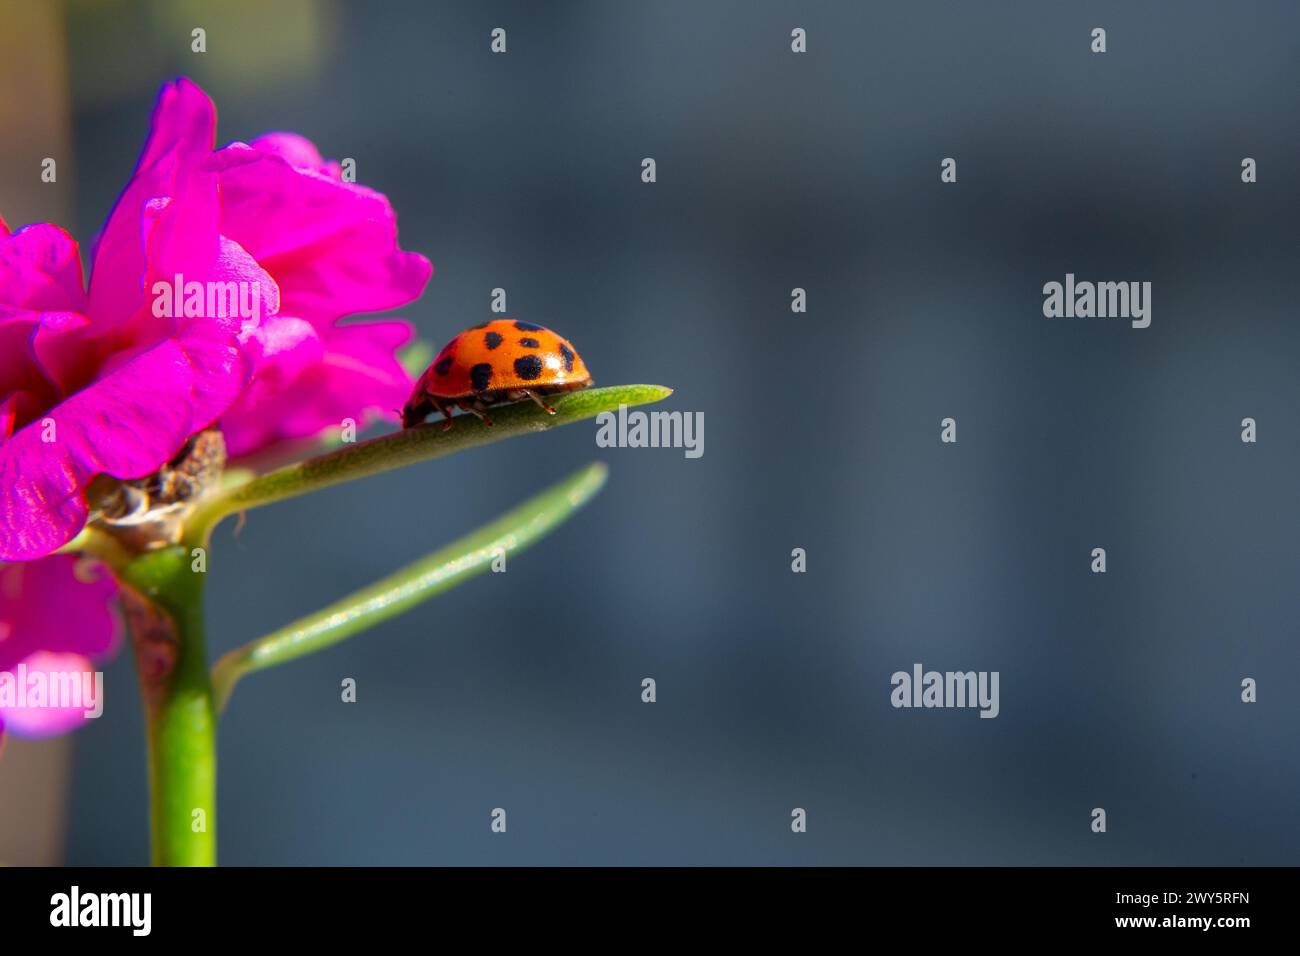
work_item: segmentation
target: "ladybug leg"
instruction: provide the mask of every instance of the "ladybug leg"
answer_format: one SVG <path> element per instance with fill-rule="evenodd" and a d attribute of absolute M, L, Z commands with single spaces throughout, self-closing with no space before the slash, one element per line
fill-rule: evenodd
<path fill-rule="evenodd" d="M 443 416 L 442 430 L 445 432 L 449 430 L 453 427 L 452 417 L 449 404 L 441 401 L 436 398 L 430 399 L 434 406 Z"/>
<path fill-rule="evenodd" d="M 478 417 L 486 426 L 492 427 L 494 423 L 486 413 L 486 405 L 479 399 L 475 399 L 474 403 L 462 403 L 461 407 Z"/>
<path fill-rule="evenodd" d="M 544 401 L 535 391 L 528 389 L 523 389 L 520 391 L 546 412 L 551 415 L 556 415 L 556 410 Z"/>

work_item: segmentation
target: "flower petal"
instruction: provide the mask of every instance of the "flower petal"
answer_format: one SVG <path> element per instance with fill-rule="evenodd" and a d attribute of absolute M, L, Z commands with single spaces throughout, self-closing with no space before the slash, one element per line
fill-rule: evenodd
<path fill-rule="evenodd" d="M 122 626 L 113 606 L 119 591 L 117 582 L 104 566 L 93 559 L 62 554 L 24 563 L 0 563 L 0 670 L 6 670 L 39 651 L 79 654 L 96 660 L 116 652 Z"/>
<path fill-rule="evenodd" d="M 221 171 L 222 233 L 240 243 L 277 279 L 284 312 L 321 324 L 346 315 L 382 311 L 405 305 L 420 295 L 432 272 L 432 265 L 421 255 L 400 250 L 397 240 L 396 217 L 386 197 L 378 192 L 293 164 L 282 155 L 237 143 L 218 151 L 215 159 Z"/>
<path fill-rule="evenodd" d="M 218 210 L 215 176 L 205 165 L 215 143 L 216 112 L 210 98 L 190 80 L 182 78 L 163 86 L 154 110 L 149 137 L 131 179 L 119 197 L 94 248 L 89 294 L 91 316 L 98 326 L 115 326 L 129 321 L 138 314 L 151 275 L 171 277 L 174 273 L 191 271 L 197 281 L 208 277 L 200 274 L 218 254 L 217 225 Z M 164 220 L 156 207 L 161 199 L 173 213 Z M 150 209 L 162 223 L 150 221 Z"/>
<path fill-rule="evenodd" d="M 0 304 L 40 310 L 84 312 L 85 304 L 81 263 L 77 243 L 62 229 L 49 223 L 37 223 L 25 227 L 11 234 L 0 234 Z"/>
<path fill-rule="evenodd" d="M 303 368 L 295 377 L 286 374 L 252 389 L 222 418 L 221 425 L 231 458 L 250 454 L 273 441 L 311 437 L 350 418 L 362 429 L 374 417 L 394 418 L 409 394 L 413 382 L 395 354 L 412 337 L 412 326 L 401 321 L 383 321 L 331 327 L 321 333 L 322 359 Z"/>
<path fill-rule="evenodd" d="M 253 140 L 249 145 L 258 152 L 274 154 L 282 158 L 294 167 L 322 174 L 336 180 L 341 180 L 341 168 L 338 162 L 324 160 L 314 144 L 307 138 L 293 132 L 273 131 L 262 135 Z"/>
<path fill-rule="evenodd" d="M 120 478 L 138 478 L 150 474 L 175 455 L 191 435 L 210 424 L 233 403 L 244 385 L 243 362 L 234 335 L 201 320 L 186 325 L 181 334 L 137 355 L 0 443 L 0 559 L 28 559 L 46 555 L 71 539 L 84 524 L 88 510 L 82 493 L 94 474 L 105 473 Z"/>

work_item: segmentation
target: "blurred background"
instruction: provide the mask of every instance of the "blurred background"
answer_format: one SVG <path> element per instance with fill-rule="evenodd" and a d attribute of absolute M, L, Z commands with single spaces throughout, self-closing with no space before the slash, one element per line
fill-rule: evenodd
<path fill-rule="evenodd" d="M 576 343 L 600 383 L 657 382 L 676 388 L 666 407 L 705 414 L 705 456 L 668 449 L 597 449 L 594 423 L 496 445 L 252 512 L 241 532 L 223 525 L 210 562 L 209 635 L 214 656 L 306 613 L 473 528 L 596 457 L 611 465 L 609 487 L 568 525 L 508 565 L 339 647 L 241 682 L 220 729 L 219 851 L 225 864 L 1295 864 L 1300 858 L 1300 677 L 1296 666 L 1300 552 L 1297 213 L 1300 208 L 1300 12 L 1293 3 L 1173 3 L 489 2 L 0 0 L 0 212 L 11 225 L 55 220 L 88 246 L 136 161 L 159 84 L 184 72 L 217 101 L 221 143 L 276 129 L 298 130 L 393 200 L 404 244 L 436 265 L 425 297 L 402 311 L 434 345 L 489 317 L 491 289 L 505 288 L 511 315 L 553 327 Z M 133 663 L 128 652 L 107 667 L 107 714 L 68 741 L 12 742 L 0 764 L 0 860 L 100 865 L 147 863 L 147 781 Z M 999 670 L 1001 714 L 890 708 L 890 674 L 918 662 L 938 670 Z M 1042 317 L 1042 285 L 1070 271 L 1081 279 L 1151 281 L 1153 324 Z M 43 156 L 60 156 L 57 184 L 39 182 Z M 958 159 L 958 184 L 939 183 L 942 158 Z M 1089 573 L 1091 548 L 1107 548 L 1108 573 Z M 959 443 L 940 444 L 939 421 L 957 419 Z M 508 810 L 508 834 L 489 832 L 492 808 Z M 1259 703 L 1240 703 L 1242 678 L 1258 680 Z M 1258 444 L 1239 441 L 1245 416 L 1259 421 Z M 1107 809 L 1108 833 L 1090 832 L 1091 808 Z M 807 809 L 808 833 L 791 833 L 791 808 Z M 508 54 L 489 52 L 494 27 L 507 30 Z M 792 28 L 807 30 L 808 54 L 790 52 Z M 1258 160 L 1258 184 L 1240 182 L 1245 156 Z M 356 678 L 358 702 L 340 703 L 342 678 Z M 640 702 L 641 678 L 657 680 L 657 703 Z M 791 313 L 793 287 L 807 289 L 808 313 Z M 1107 29 L 1108 53 L 1089 52 L 1096 26 Z M 658 182 L 641 183 L 642 158 L 656 158 Z M 794 547 L 807 549 L 807 574 L 790 572 Z M 206 29 L 207 53 L 190 52 L 193 28 Z"/>

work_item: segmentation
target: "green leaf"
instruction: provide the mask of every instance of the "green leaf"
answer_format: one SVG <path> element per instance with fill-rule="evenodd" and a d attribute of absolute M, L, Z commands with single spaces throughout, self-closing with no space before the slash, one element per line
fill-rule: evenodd
<path fill-rule="evenodd" d="M 483 527 L 383 579 L 281 629 L 224 655 L 213 667 L 212 678 L 219 712 L 223 708 L 236 682 L 247 673 L 284 663 L 330 646 L 421 603 L 488 569 L 498 553 L 512 554 L 526 548 L 569 517 L 599 491 L 606 481 L 607 467 L 598 461 L 551 487 Z"/>
<path fill-rule="evenodd" d="M 670 388 L 654 385 L 629 385 L 581 390 L 549 399 L 557 414 L 551 416 L 531 402 L 520 402 L 491 409 L 494 426 L 488 427 L 470 415 L 459 415 L 448 432 L 437 421 L 340 448 L 264 474 L 236 487 L 227 488 L 198 503 L 186 522 L 184 542 L 191 546 L 205 546 L 213 528 L 225 516 L 320 489 L 523 434 L 542 431 L 617 410 L 621 406 L 631 406 L 663 400 L 673 392 Z"/>

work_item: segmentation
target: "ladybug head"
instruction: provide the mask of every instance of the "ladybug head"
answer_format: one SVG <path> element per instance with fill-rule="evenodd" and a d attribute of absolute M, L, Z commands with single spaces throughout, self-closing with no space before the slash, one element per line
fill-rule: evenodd
<path fill-rule="evenodd" d="M 413 399 L 405 404 L 400 413 L 403 428 L 408 429 L 420 424 L 432 409 L 428 402 L 418 402 Z"/>

